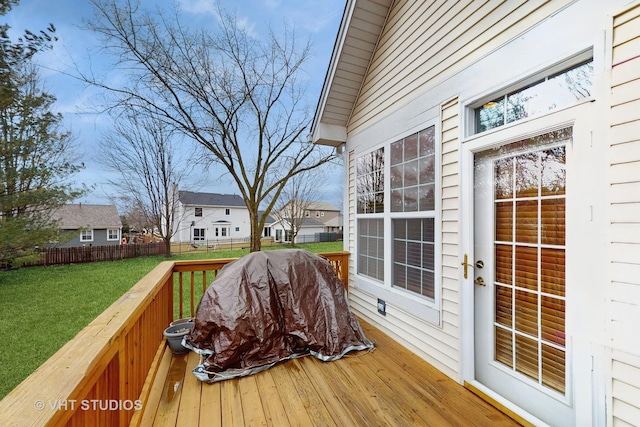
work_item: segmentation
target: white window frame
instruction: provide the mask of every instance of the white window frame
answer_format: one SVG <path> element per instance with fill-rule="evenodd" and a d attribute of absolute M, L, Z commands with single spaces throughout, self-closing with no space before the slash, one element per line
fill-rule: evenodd
<path fill-rule="evenodd" d="M 107 229 L 107 241 L 119 241 L 120 239 L 120 230 L 116 228 L 110 228 L 112 229 Z M 115 232 L 115 237 L 112 237 L 111 233 L 114 232 Z"/>
<path fill-rule="evenodd" d="M 441 149 L 440 126 L 435 118 L 403 133 L 398 136 L 375 145 L 368 145 L 360 150 L 354 150 L 355 161 L 357 165 L 357 159 L 382 147 L 384 148 L 384 213 L 358 214 L 357 209 L 357 169 L 353 188 L 354 196 L 355 228 L 354 247 L 355 269 L 354 286 L 386 302 L 388 311 L 390 305 L 395 306 L 425 321 L 439 326 L 441 322 L 442 268 L 441 214 L 441 188 L 442 183 L 441 166 Z M 434 126 L 435 139 L 434 143 L 435 155 L 435 180 L 434 191 L 435 205 L 433 211 L 413 212 L 391 212 L 391 186 L 390 182 L 391 170 L 391 144 L 401 139 L 428 128 Z M 393 225 L 392 220 L 396 218 L 407 219 L 434 218 L 434 300 L 411 291 L 393 286 Z M 385 248 L 384 271 L 384 282 L 375 279 L 358 273 L 359 236 L 358 227 L 358 220 L 365 218 L 383 218 Z"/>
<path fill-rule="evenodd" d="M 80 233 L 80 242 L 92 242 L 94 239 L 94 231 L 93 229 L 90 229 L 86 230 L 81 230 Z M 89 234 L 87 237 L 87 233 Z"/>

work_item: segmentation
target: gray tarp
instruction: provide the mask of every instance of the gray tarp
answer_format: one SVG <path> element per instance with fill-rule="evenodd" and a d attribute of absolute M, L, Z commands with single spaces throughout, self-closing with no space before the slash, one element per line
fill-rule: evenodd
<path fill-rule="evenodd" d="M 201 364 L 192 372 L 202 381 L 212 382 L 251 374 L 266 369 L 283 360 L 310 354 L 324 361 L 336 360 L 351 350 L 371 349 L 375 345 L 366 338 L 355 316 L 350 312 L 344 287 L 330 263 L 324 258 L 304 250 L 291 249 L 260 252 L 249 254 L 225 266 L 219 273 L 204 295 L 197 309 L 194 328 L 183 340 L 183 344 L 201 355 Z"/>

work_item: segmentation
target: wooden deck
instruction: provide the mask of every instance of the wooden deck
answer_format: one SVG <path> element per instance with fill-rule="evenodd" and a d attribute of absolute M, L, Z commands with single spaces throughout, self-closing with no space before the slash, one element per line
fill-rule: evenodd
<path fill-rule="evenodd" d="M 519 424 L 443 374 L 368 324 L 360 322 L 368 338 L 376 341 L 376 349 L 371 352 L 353 353 L 335 362 L 322 362 L 312 357 L 305 357 L 284 362 L 256 375 L 212 384 L 202 384 L 190 373 L 200 360 L 198 354 L 172 355 L 167 347 L 158 364 L 157 374 L 150 390 L 149 398 L 142 413 L 142 425 L 171 426 L 400 426 L 515 426 Z"/>

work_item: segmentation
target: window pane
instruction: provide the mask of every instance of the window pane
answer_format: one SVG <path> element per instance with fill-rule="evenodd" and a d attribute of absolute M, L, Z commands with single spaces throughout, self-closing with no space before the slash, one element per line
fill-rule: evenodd
<path fill-rule="evenodd" d="M 505 124 L 504 109 L 505 111 L 505 99 L 503 97 L 498 99 L 491 101 L 476 109 L 476 133 L 482 132 L 491 129 L 501 126 Z"/>
<path fill-rule="evenodd" d="M 435 182 L 435 156 L 430 155 L 420 159 L 419 170 L 419 183 L 422 184 L 431 183 Z"/>
<path fill-rule="evenodd" d="M 434 135 L 436 127 L 432 126 L 424 130 L 409 136 L 400 141 L 391 144 L 392 155 L 391 180 L 392 196 L 391 212 L 411 212 L 435 210 L 435 195 L 434 190 L 435 176 Z"/>
<path fill-rule="evenodd" d="M 384 228 L 382 219 L 358 219 L 358 273 L 379 280 L 384 280 Z"/>
<path fill-rule="evenodd" d="M 434 234 L 434 218 L 424 218 L 420 219 L 392 219 L 394 232 L 393 241 L 393 285 L 430 298 L 434 298 L 435 294 L 434 268 L 435 262 L 434 243 L 433 238 Z"/>
<path fill-rule="evenodd" d="M 390 147 L 391 149 L 391 165 L 396 165 L 402 163 L 404 159 L 403 155 L 404 151 L 404 140 L 393 142 Z"/>
<path fill-rule="evenodd" d="M 435 154 L 435 127 L 432 126 L 424 130 L 419 132 L 419 156 L 422 157 Z"/>
<path fill-rule="evenodd" d="M 410 160 L 416 159 L 418 156 L 418 133 L 405 137 L 404 146 L 404 161 L 406 162 Z"/>
<path fill-rule="evenodd" d="M 384 210 L 384 150 L 381 148 L 370 153 L 364 155 L 358 158 L 356 167 L 357 173 L 356 182 L 357 204 L 358 213 L 362 214 L 371 213 L 382 213 Z"/>
<path fill-rule="evenodd" d="M 419 196 L 419 205 L 418 210 L 423 211 L 429 211 L 435 209 L 435 194 L 434 196 L 435 186 L 432 184 L 428 185 L 424 185 L 420 186 L 418 190 Z"/>
<path fill-rule="evenodd" d="M 491 129 L 522 119 L 546 113 L 572 104 L 591 95 L 593 82 L 593 62 L 591 60 L 555 74 L 549 75 L 542 79 L 525 87 L 490 101 L 475 110 L 476 122 L 476 133 L 482 132 Z"/>

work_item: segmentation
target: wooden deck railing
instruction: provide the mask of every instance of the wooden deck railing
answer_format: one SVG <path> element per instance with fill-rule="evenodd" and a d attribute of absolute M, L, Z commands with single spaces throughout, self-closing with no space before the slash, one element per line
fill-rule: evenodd
<path fill-rule="evenodd" d="M 199 297 L 221 268 L 234 259 L 215 260 L 162 262 L 21 383 L 0 402 L 0 426 L 22 425 L 26 422 L 32 425 L 70 425 L 121 426 L 129 425 L 137 411 L 144 406 L 150 372 L 157 368 L 157 359 L 162 349 L 163 331 L 170 321 L 194 313 Z M 348 252 L 322 253 L 332 263 L 343 283 L 347 283 Z"/>

